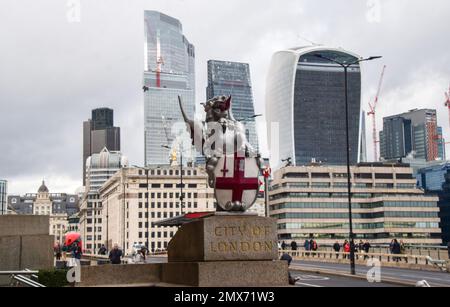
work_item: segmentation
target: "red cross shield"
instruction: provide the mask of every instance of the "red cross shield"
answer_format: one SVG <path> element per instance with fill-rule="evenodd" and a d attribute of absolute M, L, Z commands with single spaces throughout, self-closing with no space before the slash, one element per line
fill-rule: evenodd
<path fill-rule="evenodd" d="M 220 207 L 227 211 L 232 210 L 237 210 L 244 211 L 251 207 L 255 203 L 259 189 L 260 183 L 258 178 L 259 174 L 259 167 L 256 158 L 251 158 L 239 157 L 237 153 L 232 156 L 221 156 L 215 169 L 215 193 L 216 199 Z M 236 202 L 240 204 L 240 206 L 235 206 Z"/>

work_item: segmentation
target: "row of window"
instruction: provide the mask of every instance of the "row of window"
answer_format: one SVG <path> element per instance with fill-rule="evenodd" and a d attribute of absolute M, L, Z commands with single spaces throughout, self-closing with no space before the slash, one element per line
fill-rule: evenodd
<path fill-rule="evenodd" d="M 311 173 L 311 177 L 308 173 L 288 173 L 283 175 L 283 179 L 288 178 L 298 178 L 296 179 L 304 178 L 302 179 L 311 178 L 319 179 L 340 178 L 347 178 L 347 173 Z M 357 179 L 394 179 L 394 173 L 354 173 L 353 176 Z M 395 178 L 401 180 L 405 180 L 414 179 L 412 174 L 408 173 L 406 174 L 396 174 Z"/>
<path fill-rule="evenodd" d="M 394 208 L 392 207 L 413 208 L 436 208 L 437 206 L 436 202 L 430 202 L 412 201 L 408 202 L 392 201 L 384 201 L 386 202 L 362 203 L 352 203 L 352 208 L 357 209 L 372 209 L 385 207 Z M 307 202 L 301 203 L 291 202 L 289 203 L 284 203 L 275 205 L 271 205 L 272 210 L 295 209 L 313 209 L 317 208 L 330 209 L 348 209 L 348 203 L 321 202 Z"/>
<path fill-rule="evenodd" d="M 315 193 L 311 192 L 311 193 L 305 192 L 307 193 L 295 192 L 288 193 L 281 193 L 270 196 L 270 201 L 289 198 L 347 198 L 349 193 Z M 392 197 L 392 194 L 364 193 L 352 193 L 352 198 L 360 198 L 365 199 L 385 197 Z M 407 196 L 417 197 L 417 194 L 412 194 L 406 193 L 401 195 L 406 197 Z M 398 194 L 393 194 L 396 195 Z"/>
<path fill-rule="evenodd" d="M 148 171 L 143 170 L 139 170 L 139 175 L 146 175 L 147 171 L 148 173 L 149 175 L 158 176 L 180 176 L 180 170 L 161 170 L 158 169 L 154 170 L 148 170 Z M 182 172 L 183 176 L 197 176 L 198 174 L 197 170 L 183 170 Z"/>
<path fill-rule="evenodd" d="M 299 183 L 284 183 L 275 185 L 271 188 L 275 190 L 281 188 L 332 188 L 330 187 L 337 188 L 347 188 L 349 184 L 342 182 L 331 183 L 327 182 L 312 182 L 311 184 L 308 182 L 301 182 Z M 353 183 L 351 185 L 353 189 L 357 188 L 358 189 L 370 189 L 374 188 L 395 189 L 393 188 L 402 189 L 415 189 L 417 185 L 413 184 L 398 183 L 395 185 L 392 183 L 375 183 L 375 186 L 371 183 Z"/>
<path fill-rule="evenodd" d="M 417 222 L 389 222 L 385 223 L 355 223 L 353 226 L 354 229 L 365 230 L 369 230 L 387 228 L 410 228 L 414 229 L 418 228 L 423 229 L 439 228 L 439 223 Z M 278 225 L 278 230 L 295 229 L 306 229 L 310 230 L 315 229 L 349 229 L 349 223 L 283 223 Z"/>
<path fill-rule="evenodd" d="M 355 219 L 372 219 L 388 217 L 391 218 L 438 218 L 438 212 L 414 212 L 410 211 L 406 212 L 392 212 L 386 211 L 388 212 L 364 213 L 353 213 L 352 216 Z M 330 213 L 324 212 L 322 213 L 284 213 L 272 215 L 272 217 L 280 220 L 287 219 L 348 219 L 348 213 Z"/>
<path fill-rule="evenodd" d="M 162 232 L 151 232 L 151 238 L 167 238 L 171 239 L 174 235 L 174 232 L 169 232 L 166 231 Z M 148 232 L 140 232 L 139 231 L 138 236 L 140 239 L 146 237 L 144 238 L 148 238 Z"/>
<path fill-rule="evenodd" d="M 170 193 L 164 192 L 166 193 L 150 193 L 150 198 L 153 199 L 159 199 L 163 198 L 165 199 L 169 198 L 171 199 L 175 197 L 176 199 L 180 198 L 181 193 Z M 190 193 L 183 193 L 183 197 L 191 198 L 196 199 L 198 198 L 198 193 L 192 193 L 188 192 Z M 149 193 L 139 193 L 138 196 L 140 198 L 147 198 L 148 194 Z"/>

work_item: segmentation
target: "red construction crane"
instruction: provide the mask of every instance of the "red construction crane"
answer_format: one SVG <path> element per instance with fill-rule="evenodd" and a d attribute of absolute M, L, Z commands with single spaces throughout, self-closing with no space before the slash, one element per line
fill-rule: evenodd
<path fill-rule="evenodd" d="M 369 103 L 369 107 L 370 111 L 368 112 L 368 116 L 372 116 L 373 130 L 373 134 L 374 156 L 374 160 L 375 162 L 379 160 L 378 157 L 378 144 L 379 142 L 377 134 L 376 117 L 376 113 L 379 99 L 383 82 L 386 68 L 386 65 L 384 65 L 382 71 L 378 86 L 378 89 L 375 97 L 373 103 Z"/>
<path fill-rule="evenodd" d="M 446 100 L 445 105 L 449 110 L 449 125 L 450 123 L 450 86 L 448 92 L 445 92 L 445 94 Z"/>

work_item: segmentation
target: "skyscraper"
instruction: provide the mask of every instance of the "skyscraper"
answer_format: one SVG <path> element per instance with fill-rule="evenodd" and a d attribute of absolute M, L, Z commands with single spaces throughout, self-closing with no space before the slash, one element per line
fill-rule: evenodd
<path fill-rule="evenodd" d="M 232 96 L 232 113 L 237 120 L 241 120 L 245 124 L 247 138 L 255 150 L 258 150 L 258 139 L 256 131 L 256 127 L 255 118 L 251 118 L 255 115 L 249 64 L 224 61 L 209 60 L 208 63 L 208 76 L 207 99 L 211 99 L 216 96 Z"/>
<path fill-rule="evenodd" d="M 184 107 L 189 117 L 193 118 L 195 114 L 195 48 L 186 38 L 183 34 L 182 25 L 179 20 L 156 11 L 144 11 L 145 29 L 145 69 L 144 76 L 145 96 L 144 100 L 145 130 L 145 165 L 164 165 L 169 163 L 170 150 L 160 147 L 163 145 L 174 146 L 174 140 L 185 128 L 184 124 L 175 128 L 174 123 L 184 123 L 178 105 L 178 96 L 182 97 Z M 185 157 L 185 160 L 193 159 L 193 157 Z"/>
<path fill-rule="evenodd" d="M 0 180 L 0 215 L 2 215 L 6 214 L 7 210 L 7 198 L 6 200 L 7 194 L 7 181 L 5 180 Z"/>
<path fill-rule="evenodd" d="M 383 129 L 380 133 L 380 145 L 381 157 L 386 160 L 403 158 L 411 155 L 417 159 L 424 159 L 427 161 L 434 161 L 440 158 L 443 159 L 444 151 L 442 141 L 439 140 L 439 132 L 443 130 L 437 126 L 437 121 L 436 110 L 428 109 L 416 109 L 405 113 L 384 118 L 383 121 Z"/>
<path fill-rule="evenodd" d="M 344 72 L 342 67 L 328 60 L 318 57 L 320 55 L 343 62 L 349 62 L 356 61 L 359 57 L 352 53 L 339 49 L 328 48 L 321 46 L 311 46 L 290 49 L 275 53 L 272 60 L 267 79 L 266 100 L 266 115 L 268 127 L 268 134 L 269 148 L 271 152 L 271 164 L 274 168 L 278 168 L 282 159 L 291 158 L 294 165 L 304 165 L 314 161 L 335 165 L 346 165 L 346 142 Z M 359 159 L 360 147 L 361 83 L 361 75 L 359 63 L 349 67 L 348 73 L 350 158 L 351 164 L 356 164 Z M 273 125 L 278 125 L 279 129 L 278 134 L 274 135 L 272 130 Z M 280 153 L 278 157 L 274 156 L 276 152 Z"/>
<path fill-rule="evenodd" d="M 94 154 L 98 154 L 105 148 L 111 151 L 120 151 L 120 127 L 114 127 L 113 110 L 106 108 L 101 108 L 92 110 L 92 118 L 83 123 L 83 185 L 86 185 L 86 160 Z"/>

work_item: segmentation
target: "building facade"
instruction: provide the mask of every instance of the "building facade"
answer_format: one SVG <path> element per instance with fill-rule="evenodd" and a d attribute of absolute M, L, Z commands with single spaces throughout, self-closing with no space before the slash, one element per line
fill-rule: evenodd
<path fill-rule="evenodd" d="M 121 144 L 120 143 L 120 127 L 114 127 L 114 117 L 113 110 L 108 108 L 100 108 L 92 110 L 92 118 L 83 123 L 83 187 L 86 183 L 86 162 L 88 158 L 94 154 L 98 154 L 105 148 L 111 151 L 120 151 Z"/>
<path fill-rule="evenodd" d="M 81 201 L 80 212 L 78 215 L 79 223 L 79 229 L 85 244 L 85 247 L 93 253 L 97 252 L 104 242 L 102 235 L 103 228 L 102 211 L 102 203 L 100 199 L 99 191 L 105 182 L 117 173 L 122 167 L 128 167 L 128 159 L 119 152 L 111 152 L 104 148 L 100 153 L 94 154 L 87 159 L 86 168 L 86 187 Z"/>
<path fill-rule="evenodd" d="M 208 186 L 206 172 L 201 168 L 183 168 L 184 197 L 184 205 L 181 209 L 180 198 L 180 167 L 161 166 L 149 168 L 148 171 L 136 168 L 123 168 L 110 179 L 105 184 L 100 190 L 100 197 L 102 204 L 103 237 L 105 245 L 109 247 L 116 243 L 128 254 L 134 244 L 148 245 L 151 251 L 167 249 L 168 243 L 177 231 L 177 227 L 155 227 L 153 223 L 166 219 L 175 217 L 185 213 L 215 211 L 215 204 L 214 191 Z"/>
<path fill-rule="evenodd" d="M 63 242 L 65 233 L 68 231 L 68 217 L 75 214 L 79 211 L 78 204 L 79 200 L 77 195 L 61 194 L 51 194 L 43 181 L 42 184 L 39 188 L 37 193 L 29 194 L 22 196 L 14 195 L 8 196 L 8 204 L 9 206 L 15 214 L 32 215 L 46 215 L 50 216 L 50 235 L 55 236 L 55 242 L 58 241 Z"/>
<path fill-rule="evenodd" d="M 168 165 L 171 150 L 160 146 L 174 146 L 175 141 L 185 130 L 184 122 L 178 104 L 178 95 L 182 98 L 184 108 L 190 118 L 194 118 L 195 112 L 195 48 L 183 34 L 182 25 L 179 20 L 156 11 L 144 11 L 145 36 L 144 53 L 145 58 L 144 89 L 145 161 L 145 166 L 156 165 Z M 195 154 L 190 154 L 185 160 L 194 162 Z M 184 138 L 189 139 L 188 134 Z"/>
<path fill-rule="evenodd" d="M 7 197 L 7 181 L 5 180 L 0 180 L 0 215 L 6 215 L 8 210 Z"/>
<path fill-rule="evenodd" d="M 244 123 L 246 130 L 246 135 L 249 142 L 256 151 L 259 151 L 259 147 L 258 138 L 256 130 L 255 112 L 254 105 L 250 69 L 249 64 L 225 61 L 210 60 L 208 63 L 208 85 L 206 90 L 207 100 L 211 99 L 216 96 L 232 96 L 232 115 L 238 120 Z"/>
<path fill-rule="evenodd" d="M 445 180 L 442 186 L 442 190 L 438 192 L 439 200 L 440 213 L 440 217 L 441 221 L 440 226 L 442 230 L 442 236 L 443 244 L 446 245 L 450 242 L 450 169 L 447 169 L 444 177 Z"/>
<path fill-rule="evenodd" d="M 425 159 L 426 161 L 445 160 L 445 142 L 442 141 L 442 128 L 437 126 L 437 121 L 436 110 L 427 109 L 415 110 L 405 113 L 384 118 L 383 121 L 383 129 L 380 133 L 380 149 L 381 157 L 386 160 L 403 158 L 409 156 L 419 159 Z M 439 132 L 441 135 L 441 141 L 439 138 Z"/>
<path fill-rule="evenodd" d="M 269 148 L 272 155 L 271 162 L 274 169 L 279 168 L 282 159 L 291 158 L 294 165 L 305 165 L 314 160 L 334 165 L 346 165 L 345 91 L 344 71 L 341 66 L 319 57 L 320 55 L 340 61 L 352 62 L 360 57 L 347 51 L 319 46 L 290 49 L 278 52 L 273 55 L 267 79 L 266 100 L 266 114 L 268 133 Z M 350 147 L 351 153 L 350 160 L 353 165 L 359 161 L 361 102 L 361 75 L 359 63 L 349 67 L 348 78 L 349 90 L 349 125 Z M 274 130 L 274 126 L 278 127 L 278 131 Z"/>
<path fill-rule="evenodd" d="M 353 224 L 356 240 L 368 240 L 373 244 L 389 244 L 393 238 L 403 241 L 407 244 L 438 245 L 442 244 L 439 215 L 438 197 L 424 195 L 423 191 L 416 187 L 416 181 L 412 174 L 412 169 L 406 164 L 363 163 L 352 167 L 352 188 Z M 337 241 L 341 242 L 349 238 L 347 179 L 347 167 L 337 166 L 316 166 L 286 167 L 275 172 L 270 193 L 270 216 L 277 219 L 279 240 L 296 240 L 301 245 L 307 239 L 313 238 L 320 244 L 332 244 Z"/>
<path fill-rule="evenodd" d="M 450 169 L 450 161 L 440 162 L 435 162 L 428 166 L 418 170 L 418 176 L 417 174 L 418 182 L 418 186 L 423 189 L 427 192 L 437 192 L 442 191 L 444 184 L 446 180 L 445 176 Z"/>

